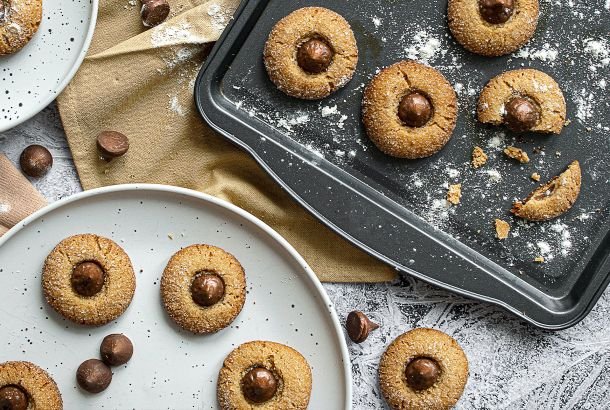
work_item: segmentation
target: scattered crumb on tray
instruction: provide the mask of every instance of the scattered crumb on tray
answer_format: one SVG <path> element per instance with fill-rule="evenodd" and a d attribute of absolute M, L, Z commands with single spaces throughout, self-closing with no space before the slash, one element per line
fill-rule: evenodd
<path fill-rule="evenodd" d="M 543 263 L 545 260 L 543 256 L 538 256 L 534 258 L 534 262 L 539 263 Z"/>
<path fill-rule="evenodd" d="M 484 150 L 478 146 L 475 146 L 472 153 L 472 165 L 475 169 L 481 167 L 485 165 L 488 159 L 488 157 Z"/>
<path fill-rule="evenodd" d="M 506 221 L 499 219 L 495 219 L 495 223 L 496 237 L 500 240 L 502 240 L 508 238 L 510 230 L 510 225 Z"/>
<path fill-rule="evenodd" d="M 509 146 L 504 149 L 504 154 L 508 157 L 516 160 L 523 164 L 528 163 L 530 161 L 529 157 L 527 153 L 521 149 L 513 146 Z"/>
<path fill-rule="evenodd" d="M 453 184 L 449 186 L 447 194 L 447 201 L 454 205 L 456 205 L 460 203 L 461 195 L 462 197 L 461 190 L 461 183 L 457 183 L 459 184 Z"/>
<path fill-rule="evenodd" d="M 530 178 L 535 181 L 537 182 L 540 181 L 541 177 L 537 172 L 535 172 L 531 174 Z"/>

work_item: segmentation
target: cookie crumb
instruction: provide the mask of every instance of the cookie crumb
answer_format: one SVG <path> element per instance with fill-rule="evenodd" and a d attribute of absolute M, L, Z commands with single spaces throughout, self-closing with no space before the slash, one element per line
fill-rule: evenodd
<path fill-rule="evenodd" d="M 447 201 L 454 205 L 456 205 L 460 203 L 461 195 L 462 197 L 461 190 L 461 183 L 457 184 L 454 184 L 450 185 L 448 190 L 447 197 Z"/>
<path fill-rule="evenodd" d="M 543 256 L 537 256 L 534 260 L 534 262 L 539 263 L 543 263 L 545 260 Z"/>
<path fill-rule="evenodd" d="M 537 182 L 540 181 L 541 177 L 537 172 L 535 172 L 531 174 L 530 178 L 535 181 Z"/>
<path fill-rule="evenodd" d="M 570 119 L 566 119 L 565 124 L 564 122 L 564 126 L 569 126 L 571 124 L 571 120 Z"/>
<path fill-rule="evenodd" d="M 500 240 L 502 240 L 508 238 L 510 229 L 510 225 L 506 221 L 499 219 L 495 219 L 495 223 L 496 237 Z"/>
<path fill-rule="evenodd" d="M 506 148 L 505 148 L 503 152 L 508 157 L 516 160 L 523 164 L 528 163 L 529 163 L 530 160 L 528 155 L 526 152 L 519 148 L 511 146 L 510 146 Z"/>
<path fill-rule="evenodd" d="M 486 164 L 488 157 L 484 150 L 478 146 L 475 146 L 472 153 L 472 165 L 474 169 L 479 168 Z"/>

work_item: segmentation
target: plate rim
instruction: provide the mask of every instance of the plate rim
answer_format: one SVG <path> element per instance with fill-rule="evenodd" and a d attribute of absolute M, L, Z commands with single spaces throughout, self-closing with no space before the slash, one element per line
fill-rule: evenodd
<path fill-rule="evenodd" d="M 318 278 L 305 260 L 288 241 L 266 223 L 250 213 L 227 201 L 202 192 L 186 188 L 157 184 L 149 184 L 139 183 L 137 184 L 121 184 L 87 190 L 61 199 L 49 204 L 30 215 L 14 226 L 2 236 L 0 236 L 0 247 L 6 243 L 15 235 L 36 220 L 53 211 L 73 203 L 98 196 L 122 192 L 153 191 L 167 194 L 182 195 L 217 206 L 245 219 L 260 229 L 285 250 L 289 255 L 303 270 L 326 306 L 333 307 L 329 311 L 335 334 L 340 346 L 342 363 L 345 375 L 345 394 L 346 410 L 352 410 L 353 388 L 353 382 L 350 356 L 336 310 L 333 304 Z"/>
<path fill-rule="evenodd" d="M 89 49 L 93 36 L 96 27 L 97 17 L 99 9 L 99 0 L 88 0 L 91 7 L 90 14 L 90 23 L 86 33 L 83 45 L 77 58 L 66 75 L 49 93 L 46 99 L 35 105 L 35 109 L 13 121 L 9 121 L 4 125 L 0 124 L 0 133 L 7 131 L 29 120 L 38 114 L 53 102 L 63 91 L 73 79 L 85 58 Z M 43 18 L 44 16 L 44 6 L 43 8 Z"/>

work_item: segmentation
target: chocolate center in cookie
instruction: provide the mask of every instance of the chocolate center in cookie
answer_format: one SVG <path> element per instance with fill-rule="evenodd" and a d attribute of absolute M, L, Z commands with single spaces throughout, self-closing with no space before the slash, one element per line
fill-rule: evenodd
<path fill-rule="evenodd" d="M 245 397 L 250 401 L 256 403 L 262 403 L 271 399 L 275 394 L 277 390 L 278 384 L 276 379 L 272 372 L 262 367 L 255 367 L 246 373 L 242 379 L 242 391 Z"/>
<path fill-rule="evenodd" d="M 489 23 L 494 24 L 502 24 L 509 20 L 514 11 L 514 0 L 479 0 L 479 10 L 483 19 Z"/>
<path fill-rule="evenodd" d="M 93 296 L 100 292 L 104 284 L 105 278 L 105 272 L 99 264 L 91 261 L 88 261 L 77 264 L 73 270 L 71 278 L 71 283 L 73 288 L 79 295 L 86 296 Z"/>
<path fill-rule="evenodd" d="M 415 390 L 424 390 L 429 388 L 435 384 L 439 378 L 441 371 L 440 367 L 436 361 L 432 359 L 424 357 L 419 357 L 409 362 L 405 369 L 405 376 L 408 385 Z"/>
<path fill-rule="evenodd" d="M 192 282 L 191 289 L 192 298 L 194 302 L 201 306 L 208 307 L 213 305 L 220 301 L 224 295 L 225 291 L 224 283 L 220 277 L 213 273 L 203 272 L 198 274 Z"/>
<path fill-rule="evenodd" d="M 27 394 L 20 388 L 16 386 L 8 385 L 0 388 L 0 410 L 25 410 L 28 408 L 29 400 Z"/>
<path fill-rule="evenodd" d="M 431 119 L 433 110 L 432 105 L 427 97 L 420 92 L 414 91 L 404 96 L 401 100 L 398 107 L 398 115 L 401 121 L 406 125 L 410 127 L 422 127 Z"/>
<path fill-rule="evenodd" d="M 334 55 L 334 52 L 328 43 L 322 39 L 314 38 L 303 43 L 299 48 L 297 54 L 297 61 L 299 66 L 305 71 L 314 74 L 320 73 L 326 70 L 330 65 Z"/>
<path fill-rule="evenodd" d="M 504 121 L 506 125 L 510 130 L 519 132 L 522 131 L 526 131 L 534 127 L 538 122 L 540 118 L 540 110 L 536 103 L 526 97 L 512 97 L 505 106 L 506 114 L 505 112 Z"/>

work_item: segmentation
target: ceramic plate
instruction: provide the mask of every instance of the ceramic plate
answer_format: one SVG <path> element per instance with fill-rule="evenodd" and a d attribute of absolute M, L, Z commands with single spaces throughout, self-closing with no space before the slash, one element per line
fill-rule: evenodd
<path fill-rule="evenodd" d="M 85 192 L 53 204 L 33 215 L 0 239 L 0 338 L 2 342 L 0 361 L 23 360 L 34 362 L 50 372 L 60 388 L 66 409 L 104 408 L 119 409 L 215 409 L 217 374 L 226 355 L 239 344 L 252 340 L 270 340 L 290 345 L 302 353 L 313 369 L 313 387 L 309 409 L 346 409 L 351 407 L 351 379 L 347 349 L 342 331 L 331 304 L 320 283 L 306 263 L 284 239 L 261 221 L 227 202 L 190 190 L 154 185 L 124 185 Z M 41 291 L 40 274 L 45 257 L 61 239 L 77 233 L 95 233 L 111 238 L 124 248 L 131 258 L 137 277 L 137 289 L 129 309 L 116 321 L 100 328 L 77 326 L 59 316 L 45 302 Z M 159 279 L 170 256 L 180 248 L 196 243 L 206 243 L 219 246 L 236 256 L 246 270 L 248 295 L 243 310 L 231 326 L 213 335 L 193 335 L 178 329 L 165 313 L 160 300 Z M 113 381 L 107 390 L 97 395 L 86 394 L 75 384 L 75 371 L 83 360 L 99 357 L 99 344 L 106 334 L 124 332 L 134 342 L 134 356 L 128 364 L 114 369 Z"/>
<path fill-rule="evenodd" d="M 43 13 L 39 30 L 25 47 L 15 54 L 0 57 L 0 133 L 17 125 L 32 117 L 53 101 L 71 80 L 82 62 L 88 49 L 96 22 L 98 0 L 43 0 Z"/>

